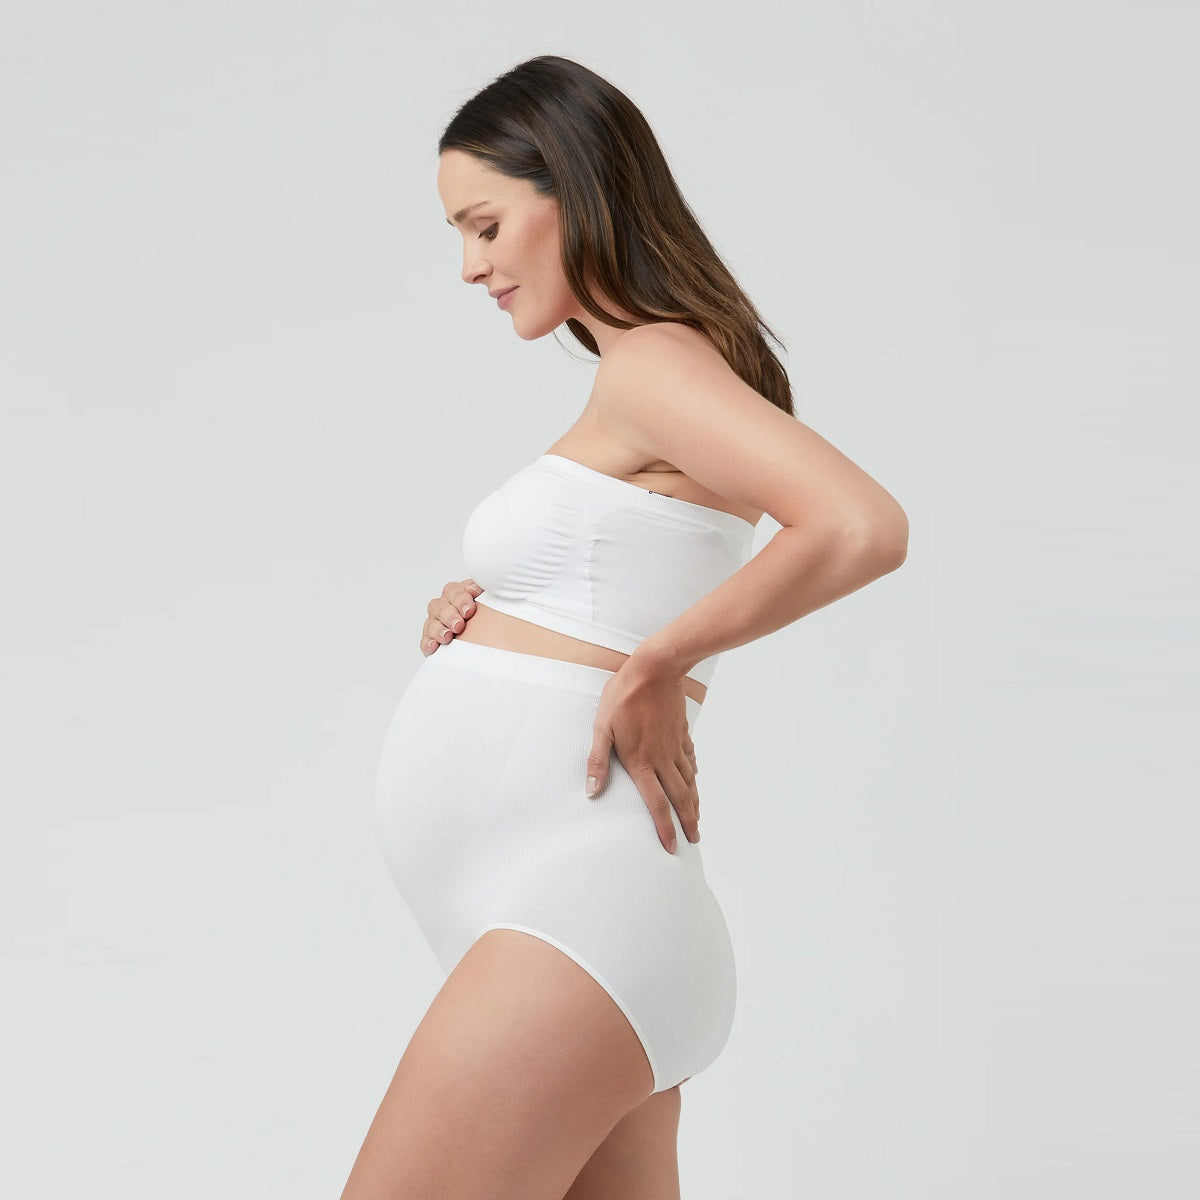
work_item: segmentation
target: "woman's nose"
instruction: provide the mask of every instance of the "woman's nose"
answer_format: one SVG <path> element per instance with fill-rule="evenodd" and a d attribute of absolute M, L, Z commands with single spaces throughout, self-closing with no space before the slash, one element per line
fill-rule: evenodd
<path fill-rule="evenodd" d="M 490 269 L 486 263 L 477 258 L 465 258 L 461 276 L 464 282 L 469 283 L 476 282 L 481 276 L 486 275 Z"/>

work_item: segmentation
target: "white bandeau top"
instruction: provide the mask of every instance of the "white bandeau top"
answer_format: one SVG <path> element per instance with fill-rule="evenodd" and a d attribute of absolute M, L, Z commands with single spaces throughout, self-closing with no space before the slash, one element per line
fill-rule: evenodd
<path fill-rule="evenodd" d="M 559 455 L 543 454 L 483 499 L 471 513 L 463 530 L 462 551 L 468 574 L 484 589 L 479 601 L 497 611 L 588 642 L 628 654 L 740 568 L 750 557 L 755 526 L 735 514 L 652 492 Z M 688 677 L 709 686 L 719 654 L 696 663 Z"/>

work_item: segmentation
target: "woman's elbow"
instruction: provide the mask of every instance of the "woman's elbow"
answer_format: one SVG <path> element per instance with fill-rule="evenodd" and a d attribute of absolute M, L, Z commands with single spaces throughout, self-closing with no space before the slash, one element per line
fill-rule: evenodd
<path fill-rule="evenodd" d="M 880 574 L 886 574 L 899 568 L 906 561 L 909 536 L 909 522 L 906 514 L 901 507 L 893 502 L 883 509 L 874 512 L 858 525 L 860 542 L 863 547 L 863 555 L 873 562 Z"/>

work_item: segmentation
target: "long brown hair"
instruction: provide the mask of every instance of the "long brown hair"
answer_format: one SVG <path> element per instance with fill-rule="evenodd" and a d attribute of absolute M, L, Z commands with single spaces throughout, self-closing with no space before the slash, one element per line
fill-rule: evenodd
<path fill-rule="evenodd" d="M 654 321 L 676 321 L 704 332 L 739 377 L 783 411 L 795 416 L 788 374 L 763 335 L 783 347 L 717 254 L 682 195 L 653 132 L 640 110 L 616 87 L 576 61 L 553 55 L 542 55 L 518 64 L 461 105 L 438 140 L 438 155 L 451 148 L 472 154 L 503 175 L 528 180 L 540 195 L 558 198 L 563 270 L 573 293 L 587 313 L 619 329 Z M 603 310 L 588 292 L 588 277 L 637 321 L 629 323 Z M 598 354 L 597 344 L 583 323 L 568 317 L 570 333 L 591 353 Z"/>

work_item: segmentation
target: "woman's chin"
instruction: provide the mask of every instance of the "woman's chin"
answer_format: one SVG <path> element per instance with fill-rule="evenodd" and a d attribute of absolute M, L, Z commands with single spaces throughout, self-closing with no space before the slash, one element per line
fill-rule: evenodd
<path fill-rule="evenodd" d="M 537 340 L 550 334 L 558 326 L 549 326 L 531 325 L 514 318 L 513 325 L 513 331 L 520 339 L 528 341 Z"/>

